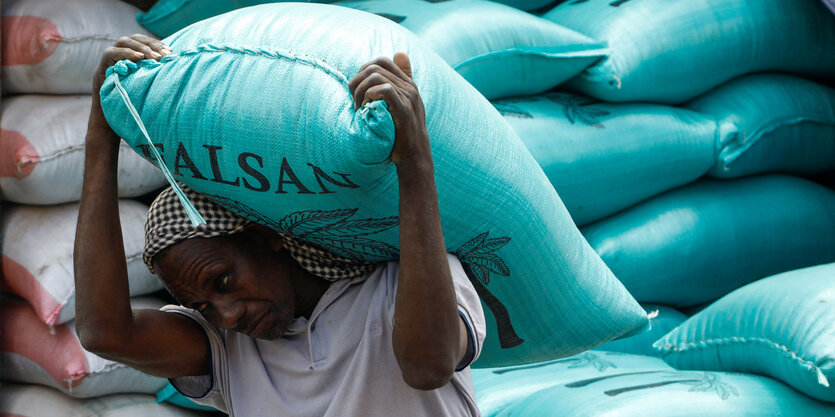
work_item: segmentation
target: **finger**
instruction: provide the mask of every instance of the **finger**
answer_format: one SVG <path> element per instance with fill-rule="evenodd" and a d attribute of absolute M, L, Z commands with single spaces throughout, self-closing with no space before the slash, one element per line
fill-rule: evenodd
<path fill-rule="evenodd" d="M 392 80 L 399 79 L 411 84 L 412 80 L 396 65 L 388 57 L 379 57 L 363 65 L 356 75 L 362 77 L 364 73 L 369 72 L 369 70 L 376 68 L 383 68 L 393 75 Z"/>
<path fill-rule="evenodd" d="M 149 46 L 141 42 L 136 40 L 129 37 L 122 37 L 116 42 L 115 46 L 123 48 L 129 48 L 135 51 L 141 52 L 145 58 L 150 59 L 159 59 L 163 56 L 161 54 L 155 51 Z"/>
<path fill-rule="evenodd" d="M 140 34 L 134 34 L 129 37 L 146 45 L 162 55 L 167 55 L 173 52 L 171 50 L 167 45 L 160 41 L 146 35 Z"/>
<path fill-rule="evenodd" d="M 396 113 L 391 116 L 403 113 L 403 104 L 394 86 L 388 83 L 373 86 L 366 92 L 364 100 L 362 104 L 364 105 L 369 102 L 377 100 L 384 100 L 388 105 L 390 113 Z"/>
<path fill-rule="evenodd" d="M 410 61 L 406 53 L 404 52 L 397 52 L 394 56 L 393 60 L 395 65 L 410 79 L 412 79 L 412 71 Z"/>
<path fill-rule="evenodd" d="M 115 63 L 124 59 L 128 59 L 135 62 L 145 58 L 145 54 L 130 48 L 111 46 L 106 49 L 99 66 L 104 69 L 115 64 Z"/>
<path fill-rule="evenodd" d="M 353 92 L 353 97 L 355 108 L 355 110 L 370 101 L 366 99 L 367 93 L 371 88 L 385 84 L 390 84 L 390 80 L 382 74 L 378 72 L 374 72 L 363 79 Z"/>

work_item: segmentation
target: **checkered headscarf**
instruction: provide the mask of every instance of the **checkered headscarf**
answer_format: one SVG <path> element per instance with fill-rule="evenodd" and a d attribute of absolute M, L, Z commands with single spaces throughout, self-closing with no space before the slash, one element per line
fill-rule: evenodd
<path fill-rule="evenodd" d="M 154 256 L 174 244 L 183 240 L 199 237 L 205 238 L 229 235 L 243 231 L 250 221 L 218 205 L 205 196 L 196 192 L 185 185 L 179 184 L 183 191 L 203 217 L 207 223 L 197 227 L 193 226 L 172 187 L 164 190 L 151 205 L 145 223 L 145 246 L 143 252 L 143 260 L 151 272 L 155 273 L 152 260 Z M 276 232 L 282 238 L 284 246 L 301 267 L 312 274 L 330 281 L 357 277 L 372 272 L 378 264 L 353 260 L 336 255 L 298 240 L 282 233 Z"/>

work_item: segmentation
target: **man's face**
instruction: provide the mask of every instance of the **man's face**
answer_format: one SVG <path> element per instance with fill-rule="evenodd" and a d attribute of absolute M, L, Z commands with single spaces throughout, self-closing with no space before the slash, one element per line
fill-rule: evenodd
<path fill-rule="evenodd" d="M 281 250 L 280 239 L 271 237 L 258 230 L 249 230 L 229 236 L 206 238 L 193 238 L 176 243 L 155 258 L 156 268 L 172 295 L 183 305 L 199 311 L 210 323 L 221 328 L 235 330 L 257 338 L 273 340 L 281 336 L 295 316 L 295 292 L 289 275 L 292 263 L 286 250 Z"/>

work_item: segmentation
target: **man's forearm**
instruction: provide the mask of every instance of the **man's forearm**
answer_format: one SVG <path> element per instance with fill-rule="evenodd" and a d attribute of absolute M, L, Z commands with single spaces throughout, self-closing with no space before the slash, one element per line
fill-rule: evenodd
<path fill-rule="evenodd" d="M 413 386 L 431 389 L 446 383 L 459 359 L 460 347 L 460 320 L 442 232 L 432 160 L 430 156 L 411 158 L 400 162 L 398 166 L 398 178 L 400 189 L 400 242 L 401 246 L 400 265 L 395 311 L 394 346 L 404 360 L 417 365 L 418 369 L 410 376 L 409 365 L 401 362 L 404 378 Z"/>
<path fill-rule="evenodd" d="M 103 126 L 93 117 L 87 132 L 84 180 L 75 242 L 74 261 L 76 292 L 76 321 L 77 331 L 82 342 L 91 347 L 106 345 L 106 339 L 119 337 L 118 331 L 125 331 L 125 324 L 132 320 L 132 313 L 129 302 L 129 289 L 126 264 L 119 217 L 117 175 L 119 140 L 109 127 Z"/>

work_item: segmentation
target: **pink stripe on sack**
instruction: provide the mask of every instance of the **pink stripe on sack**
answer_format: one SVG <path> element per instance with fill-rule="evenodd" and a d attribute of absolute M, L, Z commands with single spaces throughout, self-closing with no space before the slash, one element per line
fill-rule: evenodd
<path fill-rule="evenodd" d="M 10 301 L 0 306 L 0 336 L 0 350 L 13 353 L 25 357 L 38 364 L 65 388 L 77 387 L 90 372 L 85 353 L 74 332 L 65 325 L 54 326 L 52 334 L 49 326 L 39 320 L 31 306 L 19 301 Z"/>
<path fill-rule="evenodd" d="M 32 16 L 3 16 L 2 21 L 2 66 L 35 65 L 47 59 L 57 48 L 62 39 L 57 26 L 48 20 Z"/>
<path fill-rule="evenodd" d="M 2 284 L 4 289 L 17 295 L 27 300 L 34 308 L 41 320 L 48 325 L 55 325 L 62 309 L 62 305 L 55 299 L 27 269 L 7 256 L 3 255 L 2 260 L 3 280 Z"/>
<path fill-rule="evenodd" d="M 33 171 L 40 158 L 34 146 L 29 142 L 25 136 L 18 132 L 13 130 L 0 130 L 0 177 L 13 177 L 19 179 L 25 178 Z"/>

